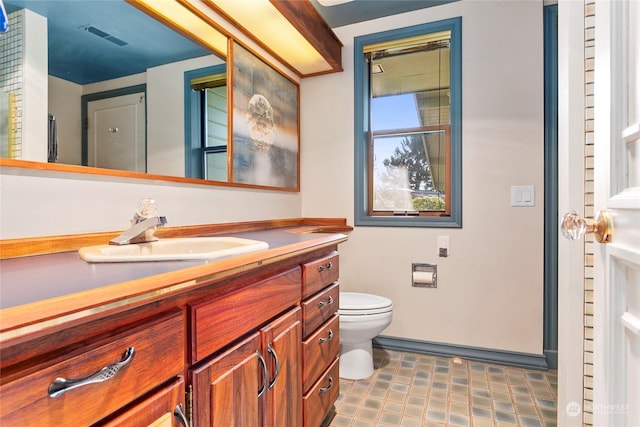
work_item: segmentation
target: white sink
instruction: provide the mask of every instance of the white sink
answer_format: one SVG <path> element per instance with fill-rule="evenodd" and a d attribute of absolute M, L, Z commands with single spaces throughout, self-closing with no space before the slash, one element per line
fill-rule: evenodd
<path fill-rule="evenodd" d="M 161 239 L 155 242 L 123 245 L 103 245 L 84 247 L 78 250 L 79 257 L 87 262 L 130 262 L 184 260 L 206 260 L 229 256 L 238 255 L 265 249 L 269 247 L 266 242 L 242 238 L 217 236 L 217 237 L 171 238 Z"/>

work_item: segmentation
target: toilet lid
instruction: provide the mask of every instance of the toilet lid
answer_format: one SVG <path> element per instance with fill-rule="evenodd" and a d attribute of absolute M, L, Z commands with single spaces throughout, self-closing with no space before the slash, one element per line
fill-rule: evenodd
<path fill-rule="evenodd" d="M 340 292 L 339 309 L 339 314 L 351 315 L 375 314 L 388 312 L 392 310 L 392 301 L 388 298 L 376 295 L 352 292 Z"/>

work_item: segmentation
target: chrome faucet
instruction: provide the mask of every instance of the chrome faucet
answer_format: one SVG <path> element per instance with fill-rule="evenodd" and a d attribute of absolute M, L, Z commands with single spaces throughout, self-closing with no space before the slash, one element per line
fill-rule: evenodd
<path fill-rule="evenodd" d="M 154 200 L 150 198 L 146 198 L 139 201 L 137 208 L 131 223 L 131 227 L 125 231 L 119 236 L 111 240 L 108 244 L 117 245 L 121 245 L 157 241 L 158 239 L 154 236 L 154 232 L 159 228 L 163 227 L 167 222 L 166 217 L 162 216 L 156 216 L 157 208 Z"/>

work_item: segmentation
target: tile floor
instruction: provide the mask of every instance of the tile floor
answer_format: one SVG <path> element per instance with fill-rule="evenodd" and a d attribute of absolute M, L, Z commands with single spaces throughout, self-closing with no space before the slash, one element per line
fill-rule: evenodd
<path fill-rule="evenodd" d="M 336 414 L 329 427 L 406 427 L 455 426 L 482 427 L 489 426 L 534 426 L 545 427 L 556 426 L 557 371 L 537 371 L 464 360 L 386 350 L 374 348 L 374 376 L 364 380 L 340 380 L 340 395 L 336 403 Z"/>

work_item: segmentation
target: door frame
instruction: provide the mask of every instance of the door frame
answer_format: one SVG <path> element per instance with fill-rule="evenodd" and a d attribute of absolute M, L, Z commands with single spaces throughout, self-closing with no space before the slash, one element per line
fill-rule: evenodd
<path fill-rule="evenodd" d="M 544 6 L 544 136 L 544 317 L 543 350 L 549 369 L 557 369 L 558 365 L 558 247 L 557 243 L 558 235 L 558 56 L 558 28 L 557 24 L 558 6 L 557 4 Z"/>
<path fill-rule="evenodd" d="M 81 121 L 82 131 L 81 144 L 82 156 L 81 161 L 83 166 L 88 166 L 88 103 L 94 101 L 106 99 L 136 93 L 143 92 L 145 97 L 145 104 L 146 102 L 146 83 L 137 85 L 88 94 L 81 96 Z M 147 133 L 145 128 L 145 156 L 146 158 L 147 137 Z M 145 127 L 147 122 L 146 117 L 146 107 L 145 110 Z"/>
<path fill-rule="evenodd" d="M 584 210 L 584 182 L 585 94 L 584 85 L 585 67 L 584 60 L 585 38 L 585 5 L 583 1 L 558 2 L 558 214 L 573 210 L 580 211 Z M 582 427 L 583 381 L 584 305 L 584 243 L 558 238 L 558 396 L 557 403 L 558 425 L 565 427 Z"/>

